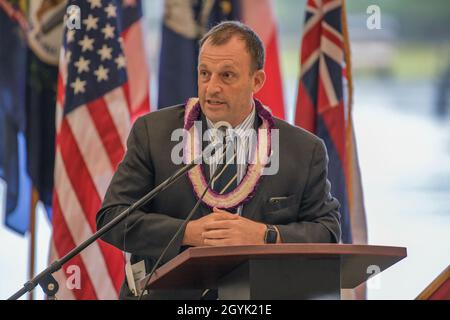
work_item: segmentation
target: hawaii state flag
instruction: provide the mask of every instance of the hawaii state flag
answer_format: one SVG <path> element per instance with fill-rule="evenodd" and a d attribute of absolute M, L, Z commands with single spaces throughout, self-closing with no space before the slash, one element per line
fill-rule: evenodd
<path fill-rule="evenodd" d="M 351 113 L 352 100 L 348 36 L 346 29 L 344 4 L 343 0 L 308 0 L 307 5 L 301 51 L 301 69 L 296 110 L 295 123 L 323 139 L 327 147 L 329 158 L 328 176 L 332 187 L 332 193 L 341 203 L 340 211 L 343 236 L 341 240 L 345 243 L 367 243 L 366 223 L 361 180 Z"/>

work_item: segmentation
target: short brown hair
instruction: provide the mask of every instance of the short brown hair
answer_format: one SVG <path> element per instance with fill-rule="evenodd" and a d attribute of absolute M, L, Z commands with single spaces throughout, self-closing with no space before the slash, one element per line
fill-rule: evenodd
<path fill-rule="evenodd" d="M 208 31 L 202 38 L 199 43 L 201 48 L 209 38 L 212 45 L 217 46 L 225 44 L 234 36 L 237 36 L 245 42 L 248 53 L 249 52 L 251 59 L 251 69 L 253 72 L 264 68 L 265 58 L 265 48 L 259 36 L 250 28 L 244 24 L 238 21 L 226 21 L 218 24 Z"/>

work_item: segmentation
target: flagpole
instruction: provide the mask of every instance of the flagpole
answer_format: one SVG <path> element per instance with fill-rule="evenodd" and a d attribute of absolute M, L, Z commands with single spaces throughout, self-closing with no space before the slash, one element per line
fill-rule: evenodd
<path fill-rule="evenodd" d="M 30 236 L 29 249 L 29 261 L 28 278 L 31 279 L 34 277 L 35 265 L 35 258 L 36 236 L 36 207 L 38 200 L 38 196 L 37 192 L 33 187 L 32 191 L 30 213 L 30 217 L 29 232 Z M 30 291 L 29 294 L 28 300 L 34 300 L 34 291 Z"/>
<path fill-rule="evenodd" d="M 354 137 L 352 114 L 353 102 L 353 83 L 350 44 L 350 38 L 348 28 L 346 6 L 346 1 L 342 0 L 342 9 L 341 14 L 342 32 L 344 41 L 344 56 L 347 72 L 348 107 L 347 112 L 348 125 L 346 134 L 347 156 L 352 157 L 356 152 L 352 149 L 356 147 Z M 357 215 L 356 210 L 360 210 L 361 208 L 356 208 L 353 200 L 355 196 L 354 191 L 355 186 L 354 183 L 354 170 L 352 167 L 348 167 L 348 171 L 351 175 L 347 178 L 350 182 L 348 186 L 349 198 L 350 218 L 352 223 L 356 219 Z M 367 290 L 366 283 L 364 283 L 351 290 L 352 292 L 352 300 L 367 300 Z M 362 231 L 357 233 L 358 237 L 356 235 L 355 228 L 351 228 L 353 236 L 353 243 L 358 243 L 367 244 L 367 235 L 365 219 L 364 220 L 364 232 Z M 348 166 L 356 164 L 352 161 L 347 161 Z M 363 236 L 359 236 L 363 233 Z M 363 212 L 365 218 L 365 211 L 364 213 Z"/>

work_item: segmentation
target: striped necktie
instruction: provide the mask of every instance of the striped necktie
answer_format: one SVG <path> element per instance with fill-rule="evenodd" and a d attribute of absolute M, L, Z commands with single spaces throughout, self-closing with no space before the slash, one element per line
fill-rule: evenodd
<path fill-rule="evenodd" d="M 227 145 L 226 156 L 222 161 L 226 162 L 214 178 L 212 182 L 212 188 L 216 193 L 223 194 L 229 193 L 237 187 L 237 162 L 236 147 L 236 143 L 230 141 Z"/>

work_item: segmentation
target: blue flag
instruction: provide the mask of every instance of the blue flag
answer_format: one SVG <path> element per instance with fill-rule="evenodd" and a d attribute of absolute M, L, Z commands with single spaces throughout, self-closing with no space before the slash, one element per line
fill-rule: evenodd
<path fill-rule="evenodd" d="M 27 19 L 21 9 L 10 5 L 6 10 L 0 9 L 0 24 L 2 32 L 2 40 L 9 45 L 0 47 L 0 176 L 6 183 L 6 202 L 5 225 L 23 235 L 29 228 L 32 186 L 38 192 L 38 199 L 42 201 L 50 218 L 52 205 L 55 132 L 56 87 L 58 70 L 56 65 L 59 57 L 58 51 L 60 46 L 64 3 L 55 6 L 36 6 L 29 13 L 33 28 L 23 27 Z M 37 13 L 44 9 L 46 14 L 42 16 Z M 6 15 L 6 11 L 14 11 L 14 15 Z"/>
<path fill-rule="evenodd" d="M 3 10 L 0 10 L 0 29 L 2 33 L 2 43 L 9 44 L 0 46 L 0 172 L 0 176 L 6 183 L 6 201 L 5 224 L 10 228 L 22 234 L 28 230 L 31 195 L 31 189 L 30 180 L 26 171 L 26 144 L 25 139 L 26 117 L 25 107 L 26 67 L 27 47 L 19 26 L 6 15 Z"/>
<path fill-rule="evenodd" d="M 51 218 L 51 213 L 53 190 L 54 162 L 55 154 L 55 119 L 56 97 L 56 87 L 58 72 L 58 68 L 48 64 L 39 59 L 31 50 L 28 50 L 26 96 L 26 110 L 27 120 L 26 124 L 27 166 L 27 171 L 32 181 L 33 186 L 37 192 L 39 197 L 46 209 L 49 219 Z"/>

